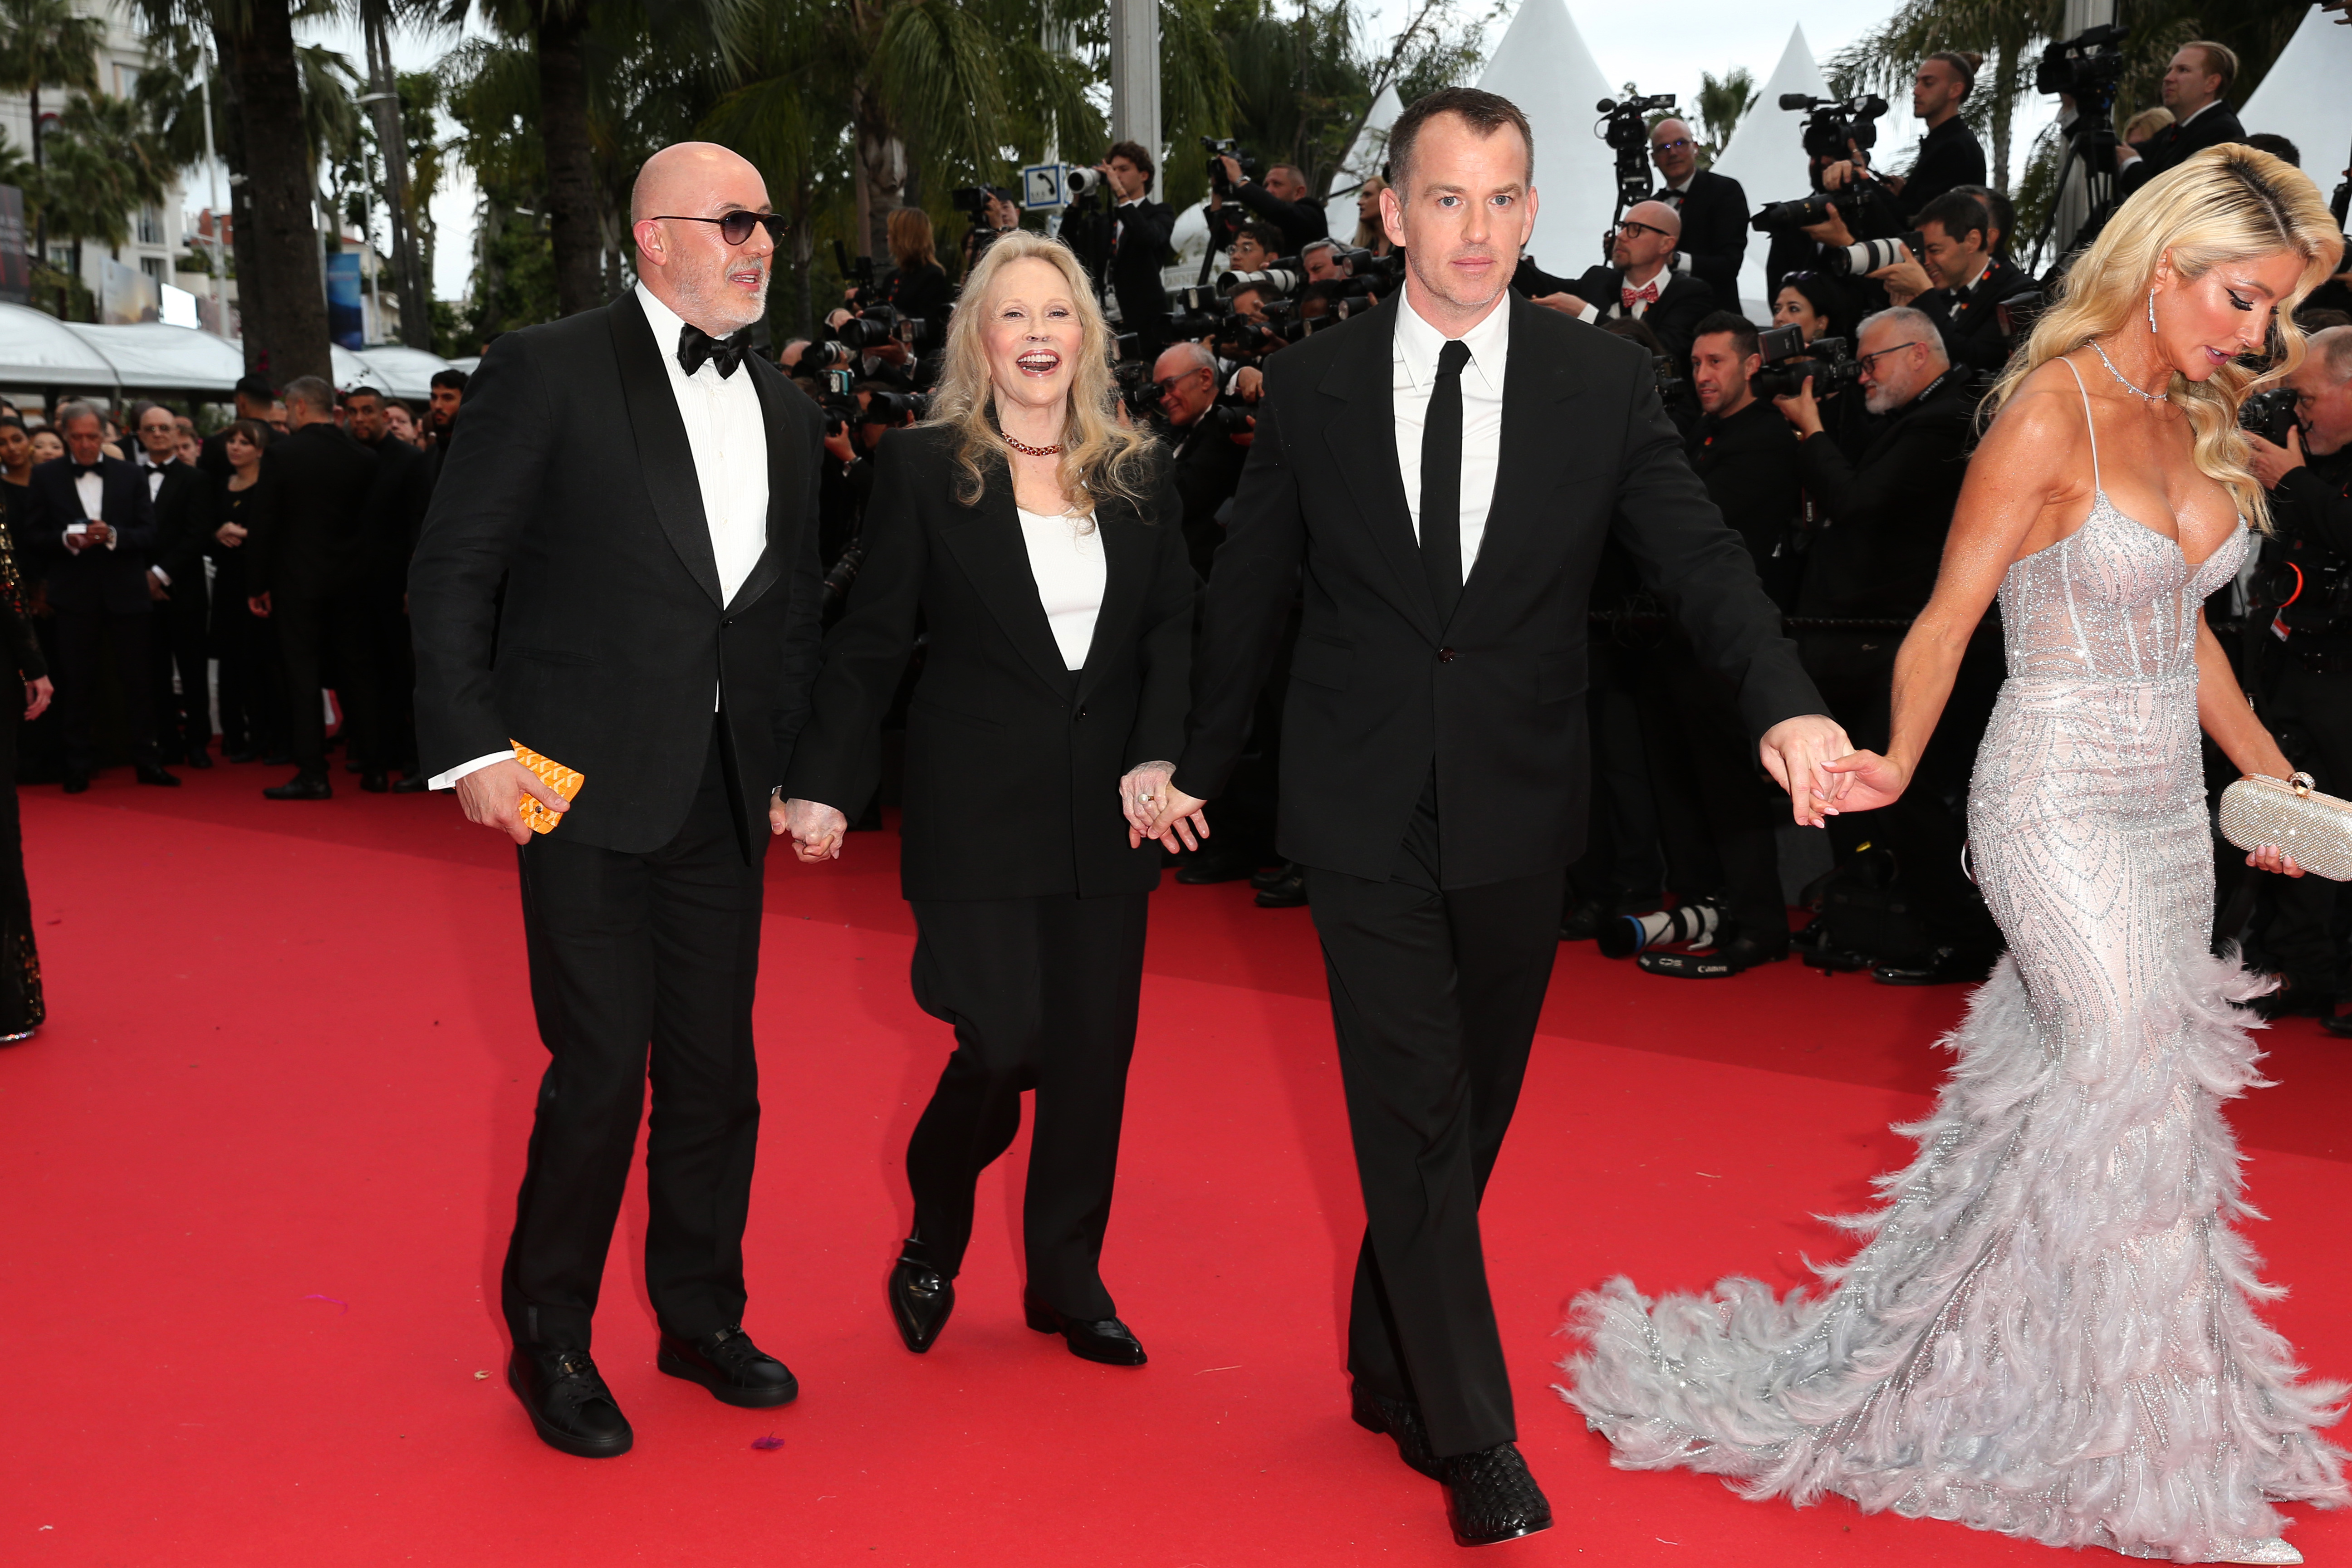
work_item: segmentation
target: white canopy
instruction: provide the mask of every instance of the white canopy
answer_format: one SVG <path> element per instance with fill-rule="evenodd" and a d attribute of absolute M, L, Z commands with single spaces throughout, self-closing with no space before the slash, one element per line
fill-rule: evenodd
<path fill-rule="evenodd" d="M 0 385 L 22 388 L 53 387 L 105 390 L 120 384 L 116 371 L 106 356 L 57 318 L 27 307 L 0 303 Z"/>
<path fill-rule="evenodd" d="M 426 352 L 398 344 L 373 345 L 351 354 L 362 367 L 357 377 L 345 381 L 339 360 L 338 382 L 346 386 L 363 383 L 376 387 L 395 398 L 424 399 L 430 395 L 430 376 L 451 366 L 451 363 Z"/>
<path fill-rule="evenodd" d="M 1800 25 L 1794 26 L 1780 59 L 1763 86 L 1754 108 L 1748 111 L 1712 168 L 1741 184 L 1751 212 L 1768 204 L 1800 197 L 1811 187 L 1808 163 L 1801 142 L 1802 111 L 1779 110 L 1779 96 L 1791 92 L 1825 97 L 1829 89 Z M 1770 237 L 1752 232 L 1739 279 L 1741 310 L 1759 321 L 1769 319 L 1764 265 Z"/>
<path fill-rule="evenodd" d="M 1603 258 L 1602 241 L 1615 197 L 1613 154 L 1595 132 L 1598 100 L 1614 96 L 1561 0 L 1525 0 L 1478 81 L 1479 88 L 1509 98 L 1527 115 L 1533 133 L 1538 213 L 1528 252 L 1546 271 L 1572 279 Z"/>
<path fill-rule="evenodd" d="M 2240 120 L 2249 133 L 2272 132 L 2285 136 L 2298 147 L 2305 169 L 2326 196 L 2340 180 L 2352 139 L 2352 30 L 2315 6 L 2305 14 L 2301 26 L 2240 112 Z"/>
<path fill-rule="evenodd" d="M 102 393 L 175 393 L 225 398 L 247 370 L 238 345 L 204 331 L 158 322 L 110 325 L 67 322 L 28 307 L 0 303 L 0 386 L 31 390 L 68 389 Z M 423 398 L 429 395 L 429 377 L 447 363 L 432 354 L 397 345 L 383 345 L 355 353 L 338 346 L 331 349 L 333 378 L 339 386 L 370 384 L 396 397 Z"/>
<path fill-rule="evenodd" d="M 163 390 L 227 395 L 246 371 L 242 352 L 236 345 L 203 331 L 157 322 L 110 325 L 62 323 L 63 327 L 99 353 L 113 368 L 111 384 L 129 390 Z"/>
<path fill-rule="evenodd" d="M 1362 127 L 1332 181 L 1333 195 L 1327 203 L 1326 215 L 1329 235 L 1346 244 L 1359 226 L 1356 189 L 1367 179 L 1378 174 L 1385 157 L 1387 132 L 1403 109 L 1393 84 L 1384 88 L 1372 105 Z"/>

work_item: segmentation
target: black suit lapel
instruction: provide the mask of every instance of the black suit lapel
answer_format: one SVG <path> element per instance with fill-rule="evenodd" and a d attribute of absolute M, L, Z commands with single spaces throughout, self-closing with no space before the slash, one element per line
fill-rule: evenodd
<path fill-rule="evenodd" d="M 760 397 L 766 444 L 769 491 L 764 549 L 729 608 L 740 609 L 754 604 L 782 575 L 798 541 L 800 529 L 809 524 L 800 512 L 806 481 L 803 457 L 789 411 L 790 386 L 779 369 L 754 356 L 746 359 L 742 371 L 751 376 Z"/>
<path fill-rule="evenodd" d="M 1386 559 L 1397 581 L 1394 600 L 1433 641 L 1441 630 L 1403 487 L 1396 446 L 1392 371 L 1398 306 L 1393 296 L 1363 319 L 1362 330 L 1347 332 L 1318 390 L 1346 402 L 1347 409 L 1326 425 L 1326 437 L 1378 552 Z"/>
<path fill-rule="evenodd" d="M 1116 501 L 1097 505 L 1096 515 L 1103 543 L 1107 572 L 1104 596 L 1077 688 L 1077 700 L 1084 701 L 1109 661 L 1107 651 L 1123 646 L 1143 605 L 1154 552 L 1147 530 L 1155 525 L 1144 523 L 1130 502 Z"/>
<path fill-rule="evenodd" d="M 716 561 L 692 453 L 661 356 L 642 307 L 632 290 L 606 309 L 621 374 L 621 385 L 649 500 L 664 531 L 686 568 L 716 605 L 723 605 Z"/>
<path fill-rule="evenodd" d="M 941 530 L 940 536 L 1022 657 L 1058 696 L 1069 692 L 1070 676 L 1043 607 L 1013 500 L 1010 474 L 998 463 L 987 475 L 982 495 L 970 520 Z"/>
<path fill-rule="evenodd" d="M 1507 303 L 1511 313 L 1496 476 L 1478 552 L 1466 578 L 1454 624 L 1461 624 L 1496 583 L 1518 570 L 1517 560 L 1554 515 L 1538 504 L 1577 446 L 1562 434 L 1577 427 L 1568 405 L 1584 392 L 1574 374 L 1582 356 L 1563 353 L 1545 339 L 1544 310 L 1514 294 Z"/>

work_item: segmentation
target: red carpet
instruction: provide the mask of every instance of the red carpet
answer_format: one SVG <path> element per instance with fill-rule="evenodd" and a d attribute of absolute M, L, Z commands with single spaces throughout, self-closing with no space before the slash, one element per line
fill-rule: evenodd
<path fill-rule="evenodd" d="M 1308 916 L 1251 908 L 1245 888 L 1169 889 L 1159 899 L 1107 1278 L 1154 1359 L 1139 1373 L 1088 1366 L 1020 1324 L 1014 1264 L 1018 1184 L 992 1173 L 956 1321 L 927 1359 L 899 1348 L 880 1290 L 908 1209 L 898 1155 L 949 1040 L 907 997 L 910 924 L 895 891 L 894 837 L 856 835 L 842 864 L 814 871 L 773 858 L 761 1005 L 765 1129 L 750 1243 L 753 1332 L 802 1376 L 801 1403 L 775 1415 L 734 1411 L 655 1371 L 632 1196 L 608 1276 L 597 1352 L 639 1435 L 632 1456 L 592 1464 L 540 1446 L 505 1387 L 494 1289 L 538 1071 L 509 851 L 441 798 L 343 795 L 325 805 L 264 803 L 257 769 L 221 767 L 167 795 L 110 772 L 84 797 L 26 791 L 25 836 L 52 1020 L 34 1041 L 0 1051 L 0 1183 L 9 1195 L 0 1314 L 10 1365 L 0 1429 L 0 1563 L 89 1564 L 1019 1564 L 1454 1563 L 1439 1490 L 1347 1421 L 1338 1318 L 1360 1220 Z M 1741 1501 L 1710 1479 L 1621 1474 L 1549 1387 L 1566 1297 L 1618 1269 L 1655 1289 L 1745 1269 L 1786 1287 L 1841 1243 L 1811 1215 L 1862 1206 L 1870 1176 L 1908 1155 L 1885 1127 L 1921 1110 L 1958 991 L 1901 992 L 1783 965 L 1720 985 L 1660 981 L 1566 948 L 1516 1128 L 1486 1205 L 1490 1267 L 1517 1384 L 1523 1447 L 1557 1507 L 1558 1530 L 1479 1556 L 1497 1563 L 2040 1563 L 2048 1552 L 1943 1524 Z M 2237 1109 L 2271 1276 L 2294 1289 L 2273 1316 L 2321 1374 L 2352 1375 L 2352 1289 L 2341 1220 L 2352 1185 L 2352 1050 L 2305 1022 L 2273 1032 L 2272 1089 Z M 2315 1564 L 2352 1554 L 2352 1519 L 2308 1514 L 2293 1537 Z"/>

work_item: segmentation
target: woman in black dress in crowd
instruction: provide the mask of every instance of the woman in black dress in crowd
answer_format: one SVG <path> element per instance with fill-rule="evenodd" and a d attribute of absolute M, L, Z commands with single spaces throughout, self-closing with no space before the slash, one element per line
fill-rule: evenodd
<path fill-rule="evenodd" d="M 1149 896 L 1160 879 L 1161 845 L 1146 838 L 1184 731 L 1194 594 L 1172 481 L 1152 441 L 1117 422 L 1109 334 L 1081 268 L 1060 241 L 1020 232 L 999 238 L 976 267 L 951 321 L 931 420 L 885 437 L 864 528 L 867 556 L 825 655 L 772 824 L 807 861 L 832 858 L 879 779 L 879 726 L 923 626 L 928 652 L 908 719 L 901 884 L 919 928 L 912 979 L 918 1003 L 954 1028 L 956 1045 L 907 1152 L 916 1222 L 887 1286 L 894 1319 L 909 1350 L 926 1351 L 945 1324 L 971 1227 L 978 1175 L 1013 1142 L 1024 1089 L 1037 1096 L 1024 1215 L 1027 1322 L 1090 1361 L 1140 1366 L 1146 1352 L 1120 1321 L 1099 1273 L 1138 1010 Z"/>
<path fill-rule="evenodd" d="M 27 1039 L 46 1018 L 46 1008 L 23 858 L 19 804 L 15 782 L 19 720 L 14 701 L 0 701 L 0 1045 Z M 38 717 L 49 705 L 53 688 L 31 625 L 10 531 L 0 528 L 0 628 L 26 699 L 22 717 L 26 722 Z"/>
<path fill-rule="evenodd" d="M 233 763 L 250 762 L 282 752 L 286 738 L 282 698 L 279 691 L 273 628 L 247 608 L 246 540 L 250 530 L 262 476 L 261 460 L 271 433 L 257 420 L 240 419 L 229 427 L 224 447 L 232 468 L 215 510 L 219 519 L 208 553 L 215 565 L 210 637 L 213 653 L 219 661 L 219 701 L 225 759 Z"/>

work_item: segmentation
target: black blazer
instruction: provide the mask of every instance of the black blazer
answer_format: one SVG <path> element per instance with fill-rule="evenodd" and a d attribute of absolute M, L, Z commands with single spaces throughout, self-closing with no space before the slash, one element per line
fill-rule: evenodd
<path fill-rule="evenodd" d="M 2210 147 L 2244 141 L 2246 133 L 2233 109 L 2225 101 L 2217 101 L 2185 125 L 2176 122 L 2151 136 L 2141 151 L 2141 157 L 2126 167 L 2118 180 L 2118 194 L 2126 197 L 2149 181 Z"/>
<path fill-rule="evenodd" d="M 169 578 L 168 590 L 177 601 L 188 591 L 198 604 L 204 600 L 203 561 L 215 527 L 213 499 L 217 481 L 189 463 L 175 459 L 164 467 L 163 482 L 152 500 L 156 521 L 156 537 L 152 563 Z M 151 470 L 140 468 L 142 483 Z"/>
<path fill-rule="evenodd" d="M 1008 470 L 993 465 L 976 506 L 957 501 L 953 431 L 937 426 L 892 431 L 883 438 L 863 534 L 868 551 L 842 618 L 827 637 L 810 722 L 790 765 L 786 794 L 859 815 L 879 780 L 879 732 L 921 624 L 927 630 L 926 660 L 908 712 L 901 887 L 908 900 L 1005 899 L 1073 892 L 1084 897 L 1151 890 L 1161 868 L 1158 844 L 1129 849 L 1118 783 L 1137 763 L 1173 760 L 1183 741 L 1196 580 L 1185 556 L 1179 502 L 1160 459 L 1144 507 L 1108 500 L 1097 507 L 1107 565 L 1105 596 L 1084 668 L 1070 672 L 1055 641 L 1029 565 Z"/>
<path fill-rule="evenodd" d="M 1707 499 L 1656 398 L 1649 356 L 1638 346 L 1513 295 L 1498 473 L 1483 539 L 1451 622 L 1438 623 L 1398 468 L 1391 386 L 1395 299 L 1269 358 L 1252 450 L 1212 584 L 1196 664 L 1194 716 L 1175 784 L 1193 796 L 1215 797 L 1231 779 L 1303 568 L 1305 607 L 1284 716 L 1278 847 L 1286 858 L 1368 879 L 1389 878 L 1412 811 L 1434 771 L 1445 888 L 1467 887 L 1558 868 L 1582 853 L 1588 812 L 1587 623 L 1594 572 L 1606 539 L 1619 539 L 1695 643 L 1701 660 L 1738 687 L 1741 717 L 1759 733 L 1789 716 L 1825 711 L 1740 542 Z"/>
<path fill-rule="evenodd" d="M 376 455 L 380 464 L 371 531 L 362 547 L 362 564 L 373 583 L 391 588 L 403 584 L 431 497 L 432 481 L 425 452 L 388 434 L 375 441 L 360 443 Z"/>
<path fill-rule="evenodd" d="M 1675 360 L 1678 372 L 1687 375 L 1689 356 L 1697 323 L 1719 307 L 1714 289 L 1696 276 L 1666 269 L 1659 274 L 1660 295 L 1641 318 L 1659 338 L 1666 353 Z M 1568 289 L 1570 294 L 1597 309 L 1602 321 L 1626 314 L 1622 308 L 1623 268 L 1598 266 L 1589 269 Z"/>
<path fill-rule="evenodd" d="M 584 774 L 584 784 L 557 833 L 625 853 L 650 853 L 676 837 L 705 774 L 718 693 L 723 759 L 736 777 L 747 832 L 764 840 L 767 803 L 803 722 L 818 650 L 817 489 L 823 416 L 771 361 L 746 358 L 765 418 L 769 489 L 766 549 L 730 601 L 724 602 L 689 445 L 656 339 L 633 290 L 610 305 L 499 336 L 474 375 L 407 580 L 417 665 L 416 715 L 422 761 L 428 777 L 519 742 Z"/>
<path fill-rule="evenodd" d="M 1162 281 L 1161 264 L 1168 250 L 1174 222 L 1173 207 L 1147 198 L 1133 205 L 1114 208 L 1106 226 L 1115 243 L 1107 261 L 1107 284 L 1118 303 L 1123 323 L 1129 331 L 1156 331 L 1168 317 L 1167 293 Z"/>
<path fill-rule="evenodd" d="M 1710 170 L 1695 172 L 1686 192 L 1660 189 L 1652 198 L 1676 206 L 1682 219 L 1680 251 L 1690 259 L 1690 273 L 1709 286 L 1725 309 L 1737 309 L 1738 274 L 1748 242 L 1750 212 L 1743 189 L 1738 182 Z"/>
<path fill-rule="evenodd" d="M 331 422 L 318 420 L 273 441 L 262 455 L 259 471 L 269 482 L 255 490 L 249 537 L 245 543 L 249 595 L 266 594 L 309 599 L 331 595 L 351 585 L 368 540 L 379 525 L 379 458 Z"/>
<path fill-rule="evenodd" d="M 63 543 L 63 529 L 86 516 L 75 485 L 75 466 L 68 457 L 37 465 L 30 473 L 26 541 L 41 571 L 50 605 L 58 611 L 135 614 L 152 608 L 146 578 L 156 542 L 156 524 L 144 474 L 128 460 L 101 457 L 99 465 L 102 486 L 100 518 L 121 535 L 114 549 L 89 545 L 77 554 Z"/>
<path fill-rule="evenodd" d="M 1802 558 L 1794 552 L 1794 535 L 1802 510 L 1803 484 L 1798 438 L 1787 421 L 1770 401 L 1752 398 L 1740 411 L 1724 419 L 1709 414 L 1699 418 L 1687 438 L 1686 450 L 1691 465 L 1726 521 L 1744 541 L 1769 595 L 1784 609 L 1793 607 Z"/>
<path fill-rule="evenodd" d="M 1935 289 L 1914 302 L 1937 323 L 1948 358 L 1969 374 L 1989 381 L 2006 366 L 2010 349 L 2000 331 L 1999 305 L 2004 300 L 2036 289 L 2035 280 L 2012 265 L 1995 257 L 1977 281 L 1963 292 Z"/>
<path fill-rule="evenodd" d="M 1830 434 L 1812 436 L 1799 445 L 1806 487 L 1828 520 L 1807 552 L 1799 607 L 1805 616 L 1888 617 L 1910 616 L 1925 606 L 1939 570 L 1944 544 L 1964 476 L 1975 404 L 1963 372 L 1952 371 L 1916 400 L 1888 416 L 1856 460 L 1851 460 Z"/>
<path fill-rule="evenodd" d="M 1927 203 L 1958 185 L 1987 185 L 1987 160 L 1980 142 L 1960 116 L 1956 115 L 1923 136 L 1912 168 L 1894 203 L 1906 226 Z"/>

